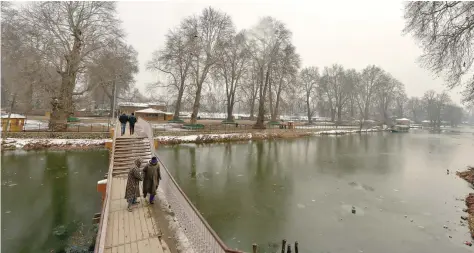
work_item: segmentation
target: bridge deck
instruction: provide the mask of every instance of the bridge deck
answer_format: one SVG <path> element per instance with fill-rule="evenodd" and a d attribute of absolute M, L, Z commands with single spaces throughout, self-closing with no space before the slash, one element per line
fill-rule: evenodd
<path fill-rule="evenodd" d="M 127 211 L 127 203 L 124 197 L 128 171 L 133 165 L 134 158 L 141 157 L 145 163 L 151 158 L 150 141 L 141 133 L 140 120 L 135 127 L 136 134 L 129 136 L 129 130 L 127 124 L 126 134 L 121 137 L 119 132 L 113 146 L 114 149 L 112 174 L 107 181 L 111 183 L 111 192 L 108 198 L 109 203 L 107 224 L 105 238 L 104 252 L 109 253 L 145 253 L 149 252 L 160 253 L 165 253 L 170 252 L 168 247 L 165 242 L 158 237 L 161 232 L 159 225 L 153 211 L 153 205 L 149 205 L 142 197 L 139 199 L 140 203 L 133 208 L 132 212 Z"/>

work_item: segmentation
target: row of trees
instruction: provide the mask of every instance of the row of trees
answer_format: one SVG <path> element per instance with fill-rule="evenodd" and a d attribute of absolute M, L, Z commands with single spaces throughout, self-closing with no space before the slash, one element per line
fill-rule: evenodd
<path fill-rule="evenodd" d="M 283 114 L 295 115 L 304 112 L 310 121 L 317 115 L 329 118 L 334 121 L 376 119 L 389 124 L 392 116 L 402 117 L 410 114 L 416 120 L 426 119 L 439 123 L 439 110 L 433 109 L 432 99 L 408 99 L 402 83 L 379 67 L 370 65 L 360 71 L 345 68 L 337 64 L 319 69 L 315 67 L 300 68 L 300 58 L 291 39 L 291 31 L 281 22 L 271 17 L 262 18 L 255 26 L 248 30 L 237 31 L 230 17 L 226 14 L 211 8 L 205 8 L 200 15 L 187 17 L 166 35 L 164 47 L 154 53 L 146 68 L 161 74 L 158 82 L 149 87 L 147 97 L 156 100 L 167 101 L 175 110 L 175 119 L 179 119 L 179 111 L 192 110 L 191 121 L 195 123 L 200 110 L 219 112 L 226 108 L 227 120 L 231 120 L 236 105 L 257 119 L 256 128 L 264 128 L 264 121 L 267 116 L 274 122 Z M 134 75 L 138 72 L 137 53 L 131 45 L 126 45 L 114 2 L 42 2 L 28 3 L 16 9 L 8 2 L 2 2 L 2 108 L 22 107 L 25 113 L 37 108 L 52 108 L 51 125 L 60 130 L 65 126 L 66 119 L 79 104 L 89 105 L 91 99 L 112 109 L 115 95 L 119 99 L 134 101 L 147 99 L 134 87 Z M 156 88 L 166 88 L 165 96 L 156 96 Z M 441 99 L 444 105 L 450 104 L 449 99 Z"/>
<path fill-rule="evenodd" d="M 154 53 L 152 59 L 148 64 L 148 70 L 160 72 L 163 78 L 149 88 L 165 88 L 169 96 L 169 104 L 174 107 L 174 118 L 178 119 L 181 110 L 192 109 L 191 122 L 195 124 L 203 99 L 205 109 L 211 111 L 222 111 L 222 104 L 226 106 L 227 120 L 231 121 L 236 103 L 243 103 L 243 109 L 250 113 L 251 118 L 256 117 L 256 128 L 264 128 L 265 115 L 269 115 L 271 121 L 276 121 L 282 113 L 294 115 L 304 111 L 310 123 L 316 114 L 327 117 L 336 122 L 357 119 L 361 122 L 373 118 L 389 124 L 392 116 L 403 117 L 417 109 L 415 120 L 426 119 L 440 122 L 417 111 L 429 111 L 432 116 L 434 112 L 431 105 L 423 107 L 418 98 L 407 99 L 404 84 L 379 67 L 370 65 L 360 71 L 345 68 L 337 64 L 321 69 L 314 67 L 300 68 L 300 58 L 291 40 L 291 31 L 281 22 L 271 17 L 262 18 L 255 26 L 248 30 L 237 31 L 228 15 L 211 8 L 205 8 L 199 16 L 191 16 L 186 18 L 166 35 L 164 47 Z M 443 94 L 443 104 L 451 103 L 448 98 Z"/>
<path fill-rule="evenodd" d="M 138 71 L 137 53 L 132 46 L 125 44 L 123 31 L 116 13 L 115 2 L 75 2 L 30 2 L 18 8 L 9 2 L 2 2 L 1 7 L 2 23 L 1 40 L 2 108 L 10 107 L 10 113 L 16 106 L 26 113 L 36 108 L 51 108 L 51 127 L 61 130 L 66 126 L 67 117 L 72 113 L 78 103 L 90 103 L 90 98 L 98 101 L 105 98 L 112 104 L 114 93 L 118 93 L 117 97 L 136 96 L 137 91 L 134 87 L 134 76 Z"/>

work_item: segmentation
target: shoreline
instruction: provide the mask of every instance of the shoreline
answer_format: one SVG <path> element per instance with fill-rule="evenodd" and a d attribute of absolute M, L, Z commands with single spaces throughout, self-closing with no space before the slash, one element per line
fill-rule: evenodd
<path fill-rule="evenodd" d="M 289 139 L 299 138 L 313 136 L 336 135 L 342 135 L 358 133 L 366 133 L 381 132 L 384 130 L 376 129 L 365 129 L 363 130 L 337 130 L 317 131 L 299 130 L 295 131 L 289 130 L 279 130 L 281 131 L 269 130 L 254 131 L 247 133 L 210 133 L 188 132 L 179 132 L 180 134 L 176 135 L 172 132 L 167 135 L 163 135 L 155 136 L 154 139 L 158 141 L 158 145 L 175 145 L 185 143 L 205 144 L 212 143 L 236 142 L 258 140 Z M 44 138 L 40 139 L 32 138 L 2 138 L 2 151 L 15 150 L 21 149 L 24 150 L 41 150 L 45 149 L 52 150 L 80 150 L 99 149 L 106 148 L 105 144 L 112 139 L 66 139 Z"/>
<path fill-rule="evenodd" d="M 472 240 L 473 238 L 474 240 L 474 193 L 470 193 L 468 195 L 465 199 L 465 203 L 467 208 L 465 210 L 468 214 L 467 220 Z M 458 176 L 466 181 L 470 184 L 471 184 L 471 187 L 474 187 L 474 167 L 468 166 L 467 170 L 460 172 L 456 172 L 457 176 Z"/>

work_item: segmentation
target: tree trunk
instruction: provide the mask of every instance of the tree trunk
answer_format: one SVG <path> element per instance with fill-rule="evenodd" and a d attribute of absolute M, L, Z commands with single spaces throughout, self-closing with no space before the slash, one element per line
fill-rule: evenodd
<path fill-rule="evenodd" d="M 12 112 L 14 108 L 15 102 L 16 104 L 17 93 L 16 91 L 13 95 L 12 100 L 10 105 L 10 109 L 8 115 L 5 128 L 7 128 L 3 130 L 6 132 L 8 132 L 10 129 L 10 120 Z"/>
<path fill-rule="evenodd" d="M 309 94 L 307 94 L 306 99 L 307 112 L 308 118 L 308 124 L 312 124 L 312 114 L 310 104 L 309 98 Z"/>
<path fill-rule="evenodd" d="M 54 131 L 62 131 L 67 130 L 67 119 L 69 115 L 73 112 L 73 92 L 75 87 L 77 74 L 80 62 L 80 55 L 82 47 L 82 43 L 79 32 L 75 30 L 74 34 L 75 36 L 72 50 L 69 55 L 65 55 L 66 61 L 66 67 L 65 71 L 58 71 L 61 75 L 61 88 L 59 98 L 53 98 L 51 115 L 50 122 L 50 129 Z"/>
<path fill-rule="evenodd" d="M 258 129 L 265 129 L 264 121 L 265 119 L 265 100 L 267 88 L 269 82 L 270 72 L 271 67 L 269 63 L 269 65 L 267 69 L 266 75 L 264 83 L 263 82 L 263 69 L 261 69 L 261 77 L 262 75 L 260 87 L 259 105 L 258 112 L 257 121 L 253 128 Z"/>
<path fill-rule="evenodd" d="M 342 112 L 342 105 L 339 105 L 337 109 L 337 123 L 339 124 L 341 122 Z"/>
<path fill-rule="evenodd" d="M 179 116 L 182 100 L 182 99 L 184 92 L 184 79 L 181 83 L 178 93 L 178 94 L 175 107 L 175 111 L 173 116 L 173 120 L 179 120 Z"/>
<path fill-rule="evenodd" d="M 232 122 L 234 121 L 232 115 L 233 117 L 233 106 L 232 102 L 230 103 L 228 103 L 227 106 L 227 121 Z"/>
<path fill-rule="evenodd" d="M 256 97 L 252 97 L 250 103 L 250 120 L 254 120 L 255 117 L 254 116 L 255 103 Z"/>

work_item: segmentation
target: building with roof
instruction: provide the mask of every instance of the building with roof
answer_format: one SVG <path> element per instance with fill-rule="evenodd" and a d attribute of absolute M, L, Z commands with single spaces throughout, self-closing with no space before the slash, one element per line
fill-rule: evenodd
<path fill-rule="evenodd" d="M 137 111 L 149 108 L 155 109 L 156 110 L 165 111 L 167 110 L 166 105 L 154 103 L 143 103 L 125 102 L 119 102 L 118 104 L 118 108 L 119 114 L 125 113 L 126 114 L 130 114 Z"/>
<path fill-rule="evenodd" d="M 2 114 L 0 117 L 1 117 L 2 131 L 16 132 L 20 132 L 23 131 L 24 126 L 26 118 L 25 116 L 18 114 L 11 114 L 10 117 L 6 114 Z"/>
<path fill-rule="evenodd" d="M 144 120 L 151 121 L 164 121 L 171 120 L 173 116 L 173 114 L 172 113 L 168 113 L 163 111 L 152 108 L 148 108 L 144 109 L 135 111 L 135 116 L 143 118 Z"/>

